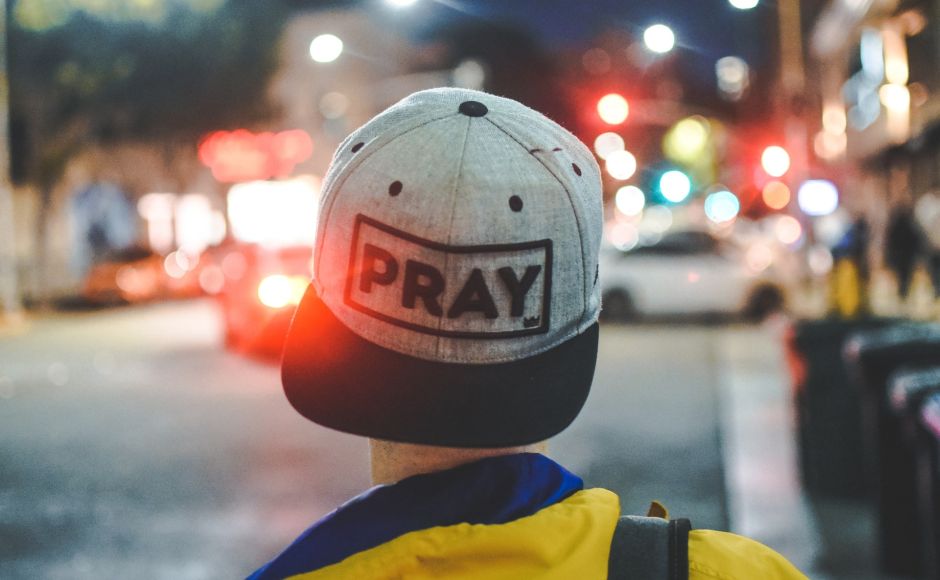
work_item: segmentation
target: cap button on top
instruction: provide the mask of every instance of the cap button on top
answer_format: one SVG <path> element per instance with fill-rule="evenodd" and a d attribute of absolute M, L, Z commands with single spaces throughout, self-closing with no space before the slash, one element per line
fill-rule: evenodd
<path fill-rule="evenodd" d="M 475 101 L 466 101 L 461 103 L 458 110 L 463 114 L 470 117 L 482 117 L 488 113 L 488 108 L 482 103 Z"/>

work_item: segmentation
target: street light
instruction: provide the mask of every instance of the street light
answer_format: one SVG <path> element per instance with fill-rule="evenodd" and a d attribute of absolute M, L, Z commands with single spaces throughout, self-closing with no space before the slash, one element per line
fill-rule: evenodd
<path fill-rule="evenodd" d="M 309 48 L 310 55 L 313 60 L 320 63 L 327 63 L 335 61 L 343 51 L 343 43 L 341 39 L 332 34 L 321 34 L 313 39 Z"/>
<path fill-rule="evenodd" d="M 749 10 L 755 8 L 759 4 L 759 0 L 729 0 L 729 3 L 735 8 L 741 10 Z"/>
<path fill-rule="evenodd" d="M 659 54 L 664 54 L 669 52 L 675 47 L 675 35 L 671 28 L 663 24 L 654 24 L 646 29 L 643 34 L 644 42 L 649 51 Z"/>
<path fill-rule="evenodd" d="M 414 5 L 418 0 L 385 0 L 387 4 L 388 4 L 396 8 L 406 8 Z"/>

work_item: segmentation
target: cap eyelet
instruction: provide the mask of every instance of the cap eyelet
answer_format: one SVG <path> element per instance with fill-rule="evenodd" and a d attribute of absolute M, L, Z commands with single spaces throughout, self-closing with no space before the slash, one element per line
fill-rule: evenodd
<path fill-rule="evenodd" d="M 514 195 L 509 198 L 509 206 L 512 211 L 516 212 L 520 212 L 523 208 L 523 201 L 518 195 Z"/>
<path fill-rule="evenodd" d="M 388 194 L 393 197 L 398 196 L 401 192 L 403 188 L 403 183 L 399 181 L 395 181 L 391 183 L 388 189 Z"/>
<path fill-rule="evenodd" d="M 577 176 L 581 176 L 582 175 L 582 171 L 580 167 L 575 163 L 572 163 L 572 168 L 574 172 L 575 172 Z"/>
<path fill-rule="evenodd" d="M 482 103 L 470 100 L 463 102 L 459 105 L 458 110 L 460 113 L 469 117 L 484 117 L 488 112 L 488 108 Z"/>
<path fill-rule="evenodd" d="M 365 142 L 359 142 L 352 146 L 351 151 L 353 153 L 357 153 L 365 144 Z"/>

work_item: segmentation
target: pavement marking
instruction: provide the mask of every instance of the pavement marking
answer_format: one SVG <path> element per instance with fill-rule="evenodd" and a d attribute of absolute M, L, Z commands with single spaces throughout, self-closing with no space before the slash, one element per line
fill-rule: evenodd
<path fill-rule="evenodd" d="M 767 325 L 724 334 L 717 345 L 720 381 L 722 444 L 731 531 L 760 541 L 779 552 L 813 579 L 824 578 L 813 569 L 820 547 L 820 534 L 800 482 L 797 460 L 796 437 L 787 368 L 784 360 L 782 328 Z"/>

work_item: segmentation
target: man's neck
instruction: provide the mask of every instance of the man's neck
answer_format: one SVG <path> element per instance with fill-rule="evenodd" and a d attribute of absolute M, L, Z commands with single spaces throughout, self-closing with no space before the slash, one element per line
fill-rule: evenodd
<path fill-rule="evenodd" d="M 410 476 L 444 470 L 486 458 L 527 452 L 542 453 L 547 452 L 547 441 L 531 445 L 501 448 L 453 448 L 391 442 L 382 440 L 370 439 L 372 481 L 375 485 L 395 483 Z"/>

